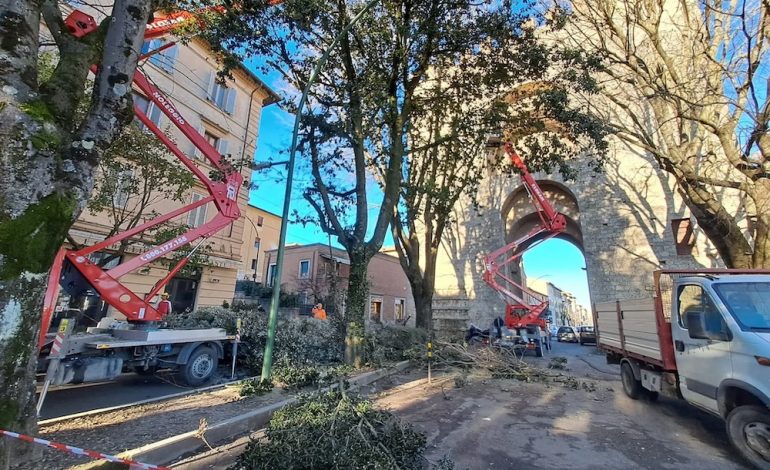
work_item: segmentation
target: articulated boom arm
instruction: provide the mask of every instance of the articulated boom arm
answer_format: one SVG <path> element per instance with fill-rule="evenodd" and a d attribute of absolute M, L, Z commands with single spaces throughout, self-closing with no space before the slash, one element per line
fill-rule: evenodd
<path fill-rule="evenodd" d="M 548 299 L 513 280 L 507 273 L 506 268 L 518 260 L 526 250 L 539 243 L 562 233 L 566 227 L 566 219 L 564 215 L 557 212 L 546 198 L 542 190 L 510 143 L 505 143 L 505 150 L 514 166 L 520 171 L 523 183 L 536 209 L 540 223 L 524 236 L 494 251 L 484 258 L 485 270 L 483 274 L 484 281 L 501 295 L 507 303 L 506 312 L 506 321 L 509 327 L 521 328 L 531 324 L 538 324 L 544 327 L 544 321 L 540 317 L 548 307 Z M 535 303 L 524 299 L 525 295 L 533 299 Z M 522 291 L 521 296 L 515 291 Z"/>
<path fill-rule="evenodd" d="M 162 315 L 150 304 L 153 297 L 182 269 L 197 246 L 172 269 L 166 277 L 158 281 L 151 291 L 141 297 L 120 283 L 119 279 L 126 274 L 146 265 L 198 240 L 207 238 L 239 218 L 240 212 L 237 201 L 239 191 L 243 184 L 243 178 L 194 127 L 190 125 L 160 90 L 152 84 L 142 72 L 137 70 L 132 83 L 146 95 L 193 144 L 201 152 L 220 179 L 213 180 L 146 116 L 140 108 L 134 107 L 135 115 L 202 183 L 209 195 L 199 200 L 93 245 L 79 250 L 60 250 L 50 274 L 45 300 L 41 338 L 43 342 L 52 317 L 60 284 L 71 296 L 80 295 L 90 289 L 95 290 L 103 300 L 126 316 L 129 321 L 159 321 Z M 137 256 L 106 271 L 90 260 L 89 255 L 111 247 L 124 240 L 138 235 L 209 203 L 213 203 L 217 210 L 216 215 L 210 220 L 162 244 L 150 248 Z M 79 11 L 75 11 L 64 21 L 73 36 L 81 37 L 93 32 L 98 26 L 91 16 Z M 146 37 L 156 37 L 166 33 L 181 22 L 193 19 L 190 13 L 179 13 L 156 21 L 148 25 Z M 174 45 L 168 43 L 141 57 L 143 59 Z"/>

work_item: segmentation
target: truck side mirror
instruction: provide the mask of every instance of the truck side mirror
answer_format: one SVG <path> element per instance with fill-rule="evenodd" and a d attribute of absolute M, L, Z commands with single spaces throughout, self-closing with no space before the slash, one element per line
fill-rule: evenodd
<path fill-rule="evenodd" d="M 705 327 L 704 316 L 702 311 L 686 311 L 685 316 L 686 324 L 690 338 L 697 339 L 709 339 Z"/>

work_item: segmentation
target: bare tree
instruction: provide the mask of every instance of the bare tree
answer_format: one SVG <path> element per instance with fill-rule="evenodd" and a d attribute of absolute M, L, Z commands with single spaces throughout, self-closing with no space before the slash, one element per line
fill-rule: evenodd
<path fill-rule="evenodd" d="M 770 138 L 768 134 L 770 75 L 767 53 L 770 42 L 770 28 L 767 3 L 756 0 L 725 2 L 710 0 L 689 1 L 659 0 L 574 1 L 554 16 L 568 22 L 567 34 L 562 39 L 576 47 L 600 52 L 607 66 L 597 78 L 602 88 L 603 101 L 592 99 L 596 112 L 602 114 L 619 138 L 647 152 L 664 170 L 673 175 L 679 192 L 694 216 L 728 267 L 770 267 Z M 743 229 L 740 223 L 743 216 L 749 219 L 748 230 Z M 738 200 L 745 202 L 746 214 L 739 213 Z"/>
<path fill-rule="evenodd" d="M 523 11 L 511 18 L 499 35 L 490 34 L 497 47 L 485 49 L 483 55 L 464 57 L 462 68 L 453 63 L 437 64 L 429 79 L 420 88 L 409 135 L 409 157 L 401 190 L 401 200 L 395 211 L 392 232 L 399 258 L 411 285 L 416 308 L 417 327 L 431 328 L 437 255 L 446 230 L 461 196 L 475 206 L 475 197 L 480 181 L 491 172 L 510 171 L 510 161 L 498 158 L 489 147 L 502 137 L 513 142 L 526 156 L 528 164 L 534 169 L 550 170 L 556 166 L 568 177 L 571 173 L 570 161 L 579 154 L 594 164 L 600 164 L 607 129 L 583 107 L 569 99 L 569 92 L 593 93 L 595 86 L 589 75 L 597 69 L 590 56 L 563 50 L 540 39 L 534 26 L 545 22 L 533 11 Z"/>

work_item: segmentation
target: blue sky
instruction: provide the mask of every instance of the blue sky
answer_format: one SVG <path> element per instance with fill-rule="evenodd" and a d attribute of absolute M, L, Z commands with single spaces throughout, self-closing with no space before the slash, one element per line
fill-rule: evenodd
<path fill-rule="evenodd" d="M 551 239 L 536 246 L 524 255 L 524 265 L 528 277 L 532 279 L 540 278 L 574 294 L 580 304 L 590 308 L 590 303 L 585 271 L 580 268 L 585 267 L 585 261 L 580 250 L 570 243 L 559 239 Z M 288 148 L 290 144 L 294 116 L 281 110 L 278 105 L 271 105 L 263 110 L 256 156 L 256 161 L 279 160 L 286 160 L 286 154 L 281 152 Z M 286 167 L 277 167 L 267 172 L 255 173 L 251 180 L 259 187 L 251 192 L 251 204 L 272 212 L 281 215 L 285 184 Z M 287 234 L 287 243 L 309 244 L 318 242 L 327 243 L 328 237 L 315 225 L 289 224 Z M 291 201 L 291 212 L 312 213 L 313 209 L 302 199 L 302 192 L 308 177 L 301 172 L 295 172 L 294 192 Z M 255 67 L 251 67 L 253 71 L 272 87 L 277 90 L 282 88 L 277 74 L 263 74 Z M 370 202 L 370 220 L 375 219 L 377 207 Z M 389 234 L 385 241 L 386 246 L 394 244 Z M 333 237 L 333 244 L 339 246 Z"/>
<path fill-rule="evenodd" d="M 591 305 L 586 275 L 586 271 L 582 269 L 585 265 L 585 260 L 581 251 L 573 244 L 564 240 L 553 238 L 537 245 L 523 255 L 523 263 L 526 274 L 529 279 L 540 279 L 553 284 L 562 290 L 570 292 L 577 298 L 578 303 L 590 309 Z"/>

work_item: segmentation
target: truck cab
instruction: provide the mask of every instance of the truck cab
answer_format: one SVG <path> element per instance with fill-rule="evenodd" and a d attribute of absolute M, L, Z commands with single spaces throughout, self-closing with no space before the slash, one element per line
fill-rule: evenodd
<path fill-rule="evenodd" d="M 678 279 L 672 297 L 672 310 L 671 329 L 681 394 L 685 400 L 724 417 L 735 405 L 735 395 L 754 396 L 762 403 L 770 403 L 770 313 L 770 277 L 757 275 L 731 275 L 727 276 L 692 276 Z"/>
<path fill-rule="evenodd" d="M 623 387 L 628 396 L 635 399 L 645 396 L 655 399 L 659 393 L 684 400 L 725 420 L 728 438 L 741 454 L 757 468 L 770 469 L 770 271 L 704 270 L 700 271 L 660 271 L 655 273 L 656 298 L 597 303 L 594 310 L 598 347 L 606 352 L 608 362 L 620 364 Z"/>

